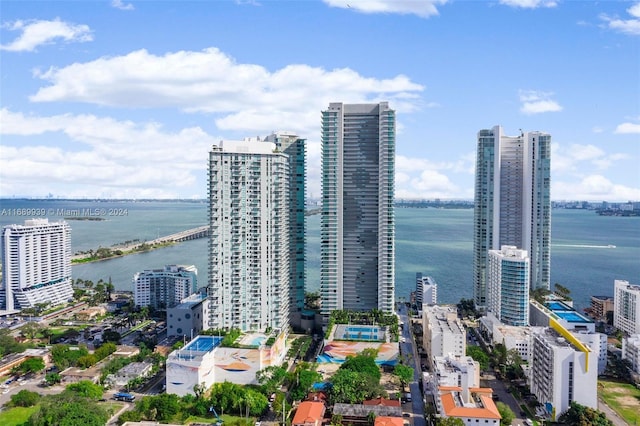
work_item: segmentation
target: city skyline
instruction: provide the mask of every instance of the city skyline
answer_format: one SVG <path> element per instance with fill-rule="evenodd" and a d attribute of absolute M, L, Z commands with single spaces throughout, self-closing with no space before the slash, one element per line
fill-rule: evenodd
<path fill-rule="evenodd" d="M 275 130 L 288 130 L 308 141 L 308 197 L 320 198 L 320 139 L 319 112 L 330 102 L 360 103 L 386 100 L 398 113 L 396 198 L 445 199 L 473 199 L 476 131 L 496 125 L 503 126 L 507 135 L 517 135 L 520 128 L 552 134 L 552 200 L 622 201 L 640 200 L 640 111 L 639 2 L 576 2 L 541 0 L 505 0 L 482 2 L 420 1 L 413 2 L 320 0 L 297 3 L 280 1 L 158 2 L 37 2 L 2 2 L 1 57 L 0 196 L 91 198 L 206 198 L 207 151 L 221 140 L 236 140 L 248 135 L 266 135 Z"/>

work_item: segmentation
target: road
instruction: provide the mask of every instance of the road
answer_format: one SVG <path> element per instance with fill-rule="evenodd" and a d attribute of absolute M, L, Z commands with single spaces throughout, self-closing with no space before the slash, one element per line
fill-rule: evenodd
<path fill-rule="evenodd" d="M 420 384 L 422 373 L 420 363 L 420 359 L 413 337 L 410 318 L 408 317 L 407 308 L 404 304 L 400 304 L 398 311 L 400 321 L 405 324 L 401 331 L 401 344 L 400 342 L 401 356 L 407 361 L 407 365 L 414 369 L 414 380 L 409 385 L 409 387 L 412 399 L 411 403 L 404 404 L 403 411 L 410 408 L 411 412 L 410 423 L 414 426 L 426 426 L 426 422 L 424 416 L 424 403 Z"/>

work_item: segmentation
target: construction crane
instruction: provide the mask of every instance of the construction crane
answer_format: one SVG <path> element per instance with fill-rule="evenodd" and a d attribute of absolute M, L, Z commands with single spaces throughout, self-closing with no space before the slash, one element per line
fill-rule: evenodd
<path fill-rule="evenodd" d="M 223 424 L 223 420 L 221 419 L 213 406 L 210 406 L 209 411 L 213 413 L 216 418 L 216 423 L 214 423 L 218 426 L 220 426 Z"/>

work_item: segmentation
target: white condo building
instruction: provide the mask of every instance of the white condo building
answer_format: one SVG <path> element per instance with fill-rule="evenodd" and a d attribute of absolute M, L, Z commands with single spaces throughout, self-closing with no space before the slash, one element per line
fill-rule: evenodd
<path fill-rule="evenodd" d="M 3 272 L 2 293 L 4 297 L 4 308 L 9 311 L 34 307 L 41 303 L 56 305 L 64 303 L 73 298 L 71 258 L 71 246 L 70 227 L 65 221 L 49 222 L 47 218 L 26 220 L 24 225 L 9 225 L 4 227 L 2 233 L 2 268 Z"/>
<path fill-rule="evenodd" d="M 532 345 L 532 358 L 530 362 L 530 390 L 545 407 L 554 421 L 569 408 L 572 401 L 591 408 L 597 409 L 598 353 L 594 353 L 591 349 L 580 340 L 580 335 L 575 335 L 569 332 L 556 322 L 552 320 L 551 327 L 533 328 Z"/>
<path fill-rule="evenodd" d="M 622 343 L 622 359 L 628 360 L 630 363 L 633 371 L 640 374 L 640 334 L 634 334 L 630 336 L 623 338 Z"/>
<path fill-rule="evenodd" d="M 540 287 L 549 289 L 550 279 L 550 250 L 551 214 L 550 191 L 550 150 L 551 135 L 539 131 L 522 133 L 518 136 L 508 136 L 503 133 L 502 127 L 496 126 L 491 129 L 482 130 L 478 133 L 476 165 L 474 211 L 474 252 L 473 265 L 474 299 L 477 307 L 486 307 L 487 277 L 487 262 L 489 250 L 498 250 L 504 245 L 514 246 L 527 252 L 529 256 L 530 268 L 530 285 L 532 289 Z"/>
<path fill-rule="evenodd" d="M 614 283 L 614 327 L 630 335 L 635 334 L 640 334 L 640 286 L 631 284 L 627 281 L 623 280 L 615 280 Z"/>
<path fill-rule="evenodd" d="M 422 310 L 422 305 L 433 305 L 437 304 L 437 291 L 438 285 L 432 277 L 428 276 L 424 276 L 419 271 L 416 275 L 416 303 L 418 307 Z"/>
<path fill-rule="evenodd" d="M 322 193 L 323 199 L 321 215 L 321 265 L 320 292 L 322 296 L 321 312 L 325 321 L 332 310 L 350 309 L 359 311 L 377 309 L 389 313 L 394 312 L 395 223 L 394 210 L 395 134 L 395 111 L 390 109 L 386 101 L 375 104 L 353 104 L 331 103 L 328 109 L 322 112 Z"/>
<path fill-rule="evenodd" d="M 306 149 L 306 140 L 291 132 L 279 131 L 271 134 L 265 138 L 265 141 L 276 143 L 276 148 L 288 156 L 289 168 L 289 217 L 287 221 L 289 236 L 289 298 L 290 322 L 293 328 L 307 330 L 303 325 L 303 318 L 314 314 L 304 311 L 305 301 L 306 271 L 305 267 L 306 259 L 306 178 L 307 174 Z"/>
<path fill-rule="evenodd" d="M 134 295 L 134 302 L 136 306 L 142 307 L 146 306 L 162 310 L 172 308 L 181 302 L 185 298 L 194 293 L 197 287 L 197 268 L 193 265 L 168 265 L 161 269 L 151 269 L 136 273 L 132 280 Z"/>
<path fill-rule="evenodd" d="M 423 337 L 424 347 L 432 364 L 434 357 L 450 355 L 453 356 L 462 356 L 466 355 L 466 332 L 461 322 L 458 317 L 456 306 L 425 306 L 423 309 Z"/>
<path fill-rule="evenodd" d="M 487 291 L 486 301 L 487 311 L 493 313 L 503 324 L 515 326 L 529 326 L 529 259 L 525 250 L 518 249 L 514 246 L 505 246 L 498 250 L 488 250 L 488 264 L 486 273 Z"/>
<path fill-rule="evenodd" d="M 209 153 L 209 220 L 210 228 L 209 251 L 209 275 L 208 292 L 210 300 L 209 328 L 264 332 L 268 329 L 289 330 L 289 282 L 290 278 L 289 223 L 289 164 L 287 155 L 279 151 L 275 143 L 256 140 L 223 141 Z"/>

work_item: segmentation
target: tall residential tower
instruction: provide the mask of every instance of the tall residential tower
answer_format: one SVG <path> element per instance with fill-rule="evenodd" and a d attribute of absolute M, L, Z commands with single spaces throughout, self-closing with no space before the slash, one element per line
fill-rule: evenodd
<path fill-rule="evenodd" d="M 486 282 L 488 250 L 499 250 L 504 245 L 514 246 L 527 252 L 530 260 L 530 288 L 549 288 L 550 280 L 550 242 L 551 220 L 550 185 L 550 135 L 542 132 L 522 132 L 517 136 L 505 136 L 500 126 L 496 126 L 491 129 L 481 130 L 478 134 L 475 187 L 474 220 L 474 257 L 473 268 L 474 300 L 478 307 L 486 307 Z"/>
<path fill-rule="evenodd" d="M 50 223 L 47 219 L 32 219 L 25 221 L 25 225 L 13 225 L 5 226 L 2 231 L 3 273 L 3 284 L 4 306 L 7 311 L 18 309 L 32 308 L 41 303 L 55 305 L 64 303 L 73 298 L 71 270 L 71 249 L 70 226 L 64 221 Z"/>
<path fill-rule="evenodd" d="M 289 322 L 289 165 L 287 155 L 279 151 L 274 143 L 254 140 L 239 141 L 225 141 L 213 147 L 209 155 L 209 220 L 210 228 L 209 251 L 209 277 L 208 292 L 210 300 L 209 328 L 264 332 L 269 329 L 288 330 Z"/>
<path fill-rule="evenodd" d="M 375 104 L 353 104 L 331 103 L 328 109 L 322 112 L 322 189 L 321 236 L 321 278 L 322 314 L 325 321 L 332 310 L 340 309 L 361 310 L 379 309 L 388 313 L 393 312 L 394 302 L 395 219 L 394 213 L 395 129 L 395 111 L 390 109 L 386 101 Z"/>
<path fill-rule="evenodd" d="M 302 328 L 301 323 L 304 308 L 306 275 L 305 270 L 306 254 L 305 250 L 306 234 L 306 217 L 305 213 L 306 193 L 306 140 L 291 132 L 278 131 L 266 136 L 265 141 L 276 143 L 276 148 L 288 156 L 289 168 L 289 215 L 288 219 L 289 245 L 289 282 L 290 286 L 289 295 L 290 322 L 294 329 Z"/>

